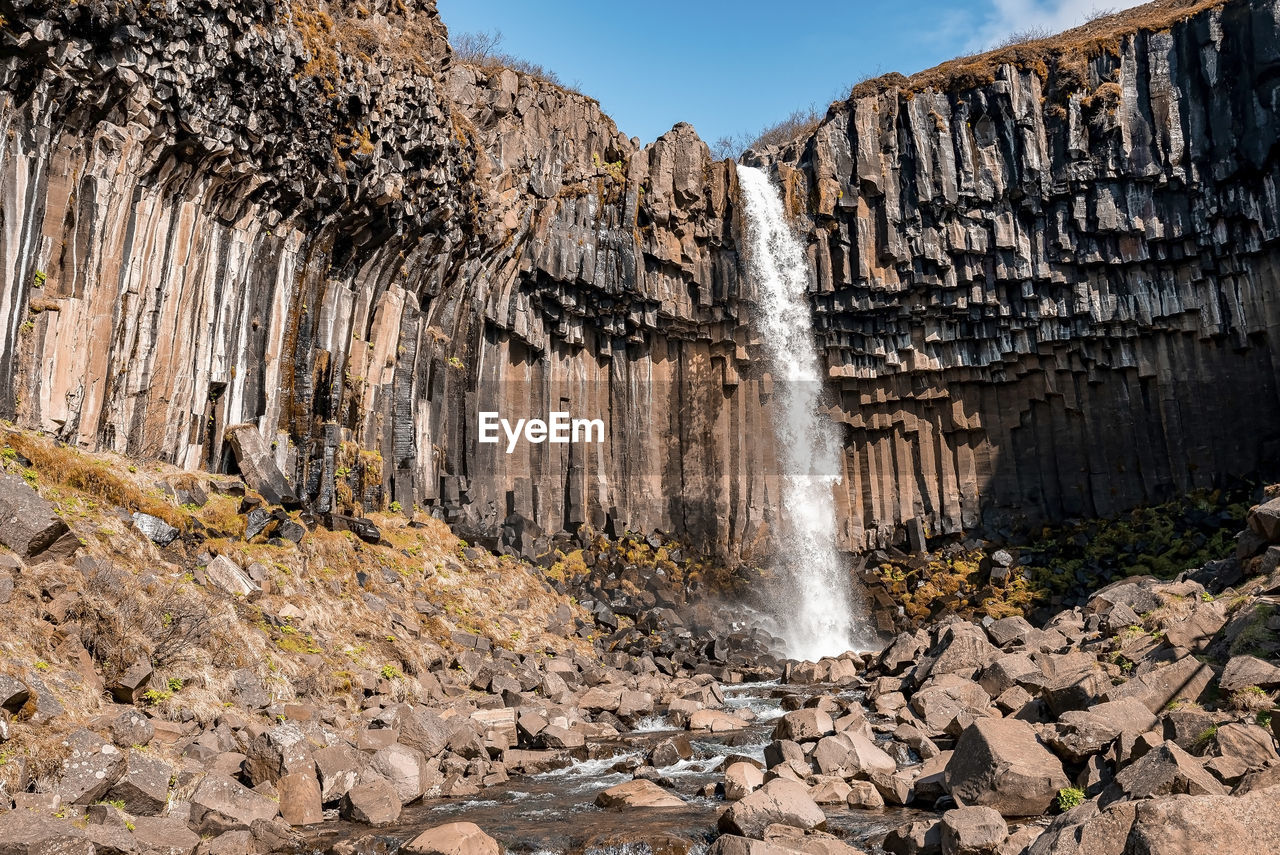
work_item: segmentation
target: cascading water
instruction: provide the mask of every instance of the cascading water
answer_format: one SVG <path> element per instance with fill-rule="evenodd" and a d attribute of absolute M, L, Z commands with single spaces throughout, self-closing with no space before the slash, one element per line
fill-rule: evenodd
<path fill-rule="evenodd" d="M 777 616 L 788 656 L 810 660 L 870 646 L 866 619 L 855 613 L 855 600 L 848 572 L 836 547 L 836 518 L 833 487 L 841 481 L 840 444 L 835 425 L 820 413 L 823 395 L 822 365 L 816 349 L 809 298 L 809 273 L 804 250 L 786 221 L 782 200 L 766 173 L 753 167 L 737 166 L 749 248 L 748 269 L 759 291 L 760 307 L 758 325 L 772 370 L 784 538 L 779 544 L 777 568 L 790 589 L 788 601 L 780 603 Z"/>

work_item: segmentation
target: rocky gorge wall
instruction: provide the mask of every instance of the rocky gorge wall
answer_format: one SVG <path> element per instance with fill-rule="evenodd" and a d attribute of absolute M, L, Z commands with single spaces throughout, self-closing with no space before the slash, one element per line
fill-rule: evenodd
<path fill-rule="evenodd" d="M 319 511 L 392 503 L 429 508 L 463 527 L 536 552 L 541 536 L 578 526 L 675 532 L 732 557 L 761 555 L 777 515 L 768 383 L 751 327 L 752 287 L 741 275 L 735 175 L 683 124 L 646 147 L 621 135 L 593 100 L 523 74 L 454 64 L 433 4 L 202 3 L 0 2 L 0 140 L 0 414 L 79 445 L 214 469 L 235 467 L 226 428 L 252 422 L 264 433 L 300 498 Z M 801 141 L 746 158 L 776 168 L 815 265 L 814 302 L 846 442 L 841 545 L 853 550 L 903 539 L 909 525 L 933 534 L 1108 512 L 1257 470 L 1273 457 L 1280 415 L 1275 369 L 1276 197 L 1280 3 L 1237 0 L 1122 39 L 1086 61 L 992 61 L 990 73 L 926 85 L 891 79 L 861 88 Z M 522 417 L 563 409 L 607 422 L 604 445 L 503 447 L 476 443 L 475 413 L 484 408 Z"/>

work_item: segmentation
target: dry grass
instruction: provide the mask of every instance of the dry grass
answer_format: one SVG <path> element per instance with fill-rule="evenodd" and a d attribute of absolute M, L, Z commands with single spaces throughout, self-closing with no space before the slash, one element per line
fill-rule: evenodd
<path fill-rule="evenodd" d="M 1089 88 L 1088 62 L 1103 55 L 1118 55 L 1125 38 L 1140 31 L 1153 32 L 1166 30 L 1189 17 L 1225 4 L 1229 0 L 1157 0 L 1146 5 L 1114 14 L 1101 15 L 1078 27 L 1057 35 L 1048 36 L 1038 32 L 1023 34 L 992 50 L 973 56 L 956 59 L 908 77 L 894 73 L 866 81 L 853 88 L 850 98 L 854 100 L 896 90 L 916 92 L 930 89 L 950 93 L 984 86 L 994 81 L 1000 68 L 1007 63 L 1020 70 L 1034 72 L 1059 92 L 1070 92 Z"/>
<path fill-rule="evenodd" d="M 134 482 L 115 471 L 109 460 L 90 456 L 70 447 L 59 446 L 49 440 L 26 433 L 6 430 L 3 437 L 3 446 L 30 460 L 40 485 L 53 484 L 76 491 L 90 498 L 123 508 L 132 512 L 142 512 L 155 516 L 176 527 L 183 528 L 187 518 L 181 511 L 165 501 L 147 493 Z"/>

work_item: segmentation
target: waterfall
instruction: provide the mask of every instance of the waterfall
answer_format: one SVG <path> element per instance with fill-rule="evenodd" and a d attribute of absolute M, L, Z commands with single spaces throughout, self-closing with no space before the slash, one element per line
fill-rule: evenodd
<path fill-rule="evenodd" d="M 788 657 L 810 660 L 870 646 L 866 616 L 855 613 L 855 599 L 847 566 L 836 546 L 836 515 L 832 489 L 841 481 L 841 446 L 836 426 L 821 413 L 824 386 L 822 361 L 816 349 L 809 295 L 809 271 L 803 247 L 787 223 L 781 196 L 764 171 L 739 165 L 737 169 L 745 218 L 748 248 L 747 267 L 759 294 L 758 324 L 773 379 L 774 422 L 779 466 L 781 526 L 775 569 L 786 587 L 775 614 Z"/>

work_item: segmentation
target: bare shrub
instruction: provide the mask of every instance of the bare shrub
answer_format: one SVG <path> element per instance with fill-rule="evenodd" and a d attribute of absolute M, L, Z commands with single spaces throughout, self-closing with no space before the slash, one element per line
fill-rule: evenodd
<path fill-rule="evenodd" d="M 991 49 L 996 50 L 1025 44 L 1050 38 L 1054 35 L 1053 31 L 1043 27 L 1034 27 L 1018 32 L 1011 33 L 993 45 Z"/>
<path fill-rule="evenodd" d="M 216 662 L 223 658 L 221 652 L 231 637 L 223 619 L 212 612 L 208 604 L 181 579 L 150 590 L 131 575 L 116 568 L 110 567 L 93 572 L 86 587 L 95 595 L 81 597 L 72 610 L 82 629 L 82 644 L 101 665 L 104 674 L 109 680 L 143 659 L 157 670 L 204 661 Z"/>
<path fill-rule="evenodd" d="M 740 156 L 744 152 L 750 149 L 760 149 L 775 146 L 782 146 L 813 132 L 820 124 L 824 114 L 812 105 L 810 107 L 796 110 L 784 119 L 766 126 L 755 134 L 745 134 L 721 137 L 710 147 L 717 160 Z"/>
<path fill-rule="evenodd" d="M 559 87 L 569 89 L 555 72 L 541 65 L 511 54 L 502 50 L 503 36 L 499 29 L 486 32 L 463 32 L 453 37 L 453 50 L 458 61 L 464 64 L 484 69 L 507 68 L 533 77 Z"/>

